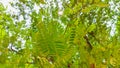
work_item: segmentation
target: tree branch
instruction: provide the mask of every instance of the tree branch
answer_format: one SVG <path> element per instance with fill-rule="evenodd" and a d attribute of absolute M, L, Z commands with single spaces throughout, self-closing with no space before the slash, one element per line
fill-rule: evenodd
<path fill-rule="evenodd" d="M 85 35 L 84 38 L 86 41 L 90 49 L 92 49 L 93 48 L 90 42 L 89 41 L 88 37 Z"/>

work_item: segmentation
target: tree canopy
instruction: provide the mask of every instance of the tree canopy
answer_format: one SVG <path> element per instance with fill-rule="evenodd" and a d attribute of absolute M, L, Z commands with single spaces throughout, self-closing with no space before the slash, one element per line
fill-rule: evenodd
<path fill-rule="evenodd" d="M 120 1 L 118 0 L 14 0 L 9 2 L 7 6 L 1 0 L 0 3 L 0 67 L 3 68 L 57 68 L 120 68 L 120 16 Z"/>

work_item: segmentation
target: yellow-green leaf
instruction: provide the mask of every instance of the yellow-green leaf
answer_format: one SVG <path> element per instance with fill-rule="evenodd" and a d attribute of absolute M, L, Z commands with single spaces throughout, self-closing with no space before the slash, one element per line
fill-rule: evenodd
<path fill-rule="evenodd" d="M 97 25 L 93 24 L 89 26 L 87 30 L 89 32 L 93 31 L 96 27 L 96 26 Z"/>
<path fill-rule="evenodd" d="M 110 5 L 105 3 L 99 2 L 101 3 L 97 3 L 96 6 L 101 7 L 108 7 Z"/>
<path fill-rule="evenodd" d="M 5 30 L 1 24 L 0 26 L 0 38 L 3 38 L 6 34 Z"/>

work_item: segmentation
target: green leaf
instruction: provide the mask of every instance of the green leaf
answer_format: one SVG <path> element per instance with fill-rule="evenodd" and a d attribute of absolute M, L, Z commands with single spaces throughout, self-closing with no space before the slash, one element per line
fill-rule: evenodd
<path fill-rule="evenodd" d="M 88 32 L 92 32 L 96 27 L 96 26 L 97 25 L 93 24 L 89 26 L 87 30 Z"/>
<path fill-rule="evenodd" d="M 87 13 L 91 11 L 92 10 L 88 7 L 87 7 L 83 9 L 82 10 L 83 13 Z"/>
<path fill-rule="evenodd" d="M 82 11 L 84 13 L 88 13 L 96 7 L 94 5 L 90 5 L 90 6 L 83 8 Z"/>
<path fill-rule="evenodd" d="M 3 40 L 3 38 L 6 34 L 6 32 L 2 25 L 0 25 L 0 38 L 2 38 Z"/>
<path fill-rule="evenodd" d="M 3 12 L 5 9 L 3 5 L 2 4 L 1 2 L 0 5 L 0 15 L 2 10 Z"/>
<path fill-rule="evenodd" d="M 109 7 L 109 4 L 108 4 L 101 2 L 96 4 L 97 7 L 102 7 L 100 8 L 105 7 Z"/>

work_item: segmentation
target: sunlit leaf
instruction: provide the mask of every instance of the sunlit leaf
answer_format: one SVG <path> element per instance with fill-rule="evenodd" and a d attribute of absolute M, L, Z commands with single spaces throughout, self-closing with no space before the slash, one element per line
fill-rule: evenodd
<path fill-rule="evenodd" d="M 96 26 L 97 25 L 93 24 L 89 26 L 87 30 L 89 32 L 93 31 L 96 27 Z"/>
<path fill-rule="evenodd" d="M 100 2 L 101 3 L 97 3 L 96 6 L 101 7 L 109 7 L 109 4 L 104 3 Z"/>
<path fill-rule="evenodd" d="M 0 38 L 2 39 L 6 34 L 6 32 L 2 25 L 0 25 Z"/>

